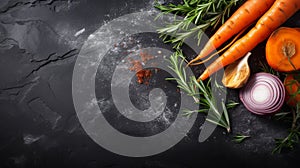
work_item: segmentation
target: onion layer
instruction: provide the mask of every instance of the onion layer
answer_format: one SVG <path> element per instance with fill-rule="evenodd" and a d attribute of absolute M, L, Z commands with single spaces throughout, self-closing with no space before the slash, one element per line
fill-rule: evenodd
<path fill-rule="evenodd" d="M 246 108 L 251 112 L 260 115 L 264 115 L 276 113 L 282 106 L 284 102 L 285 98 L 285 91 L 284 86 L 280 79 L 274 75 L 267 73 L 261 72 L 253 75 L 248 82 L 245 87 L 243 87 L 240 91 L 239 95 L 240 99 Z"/>

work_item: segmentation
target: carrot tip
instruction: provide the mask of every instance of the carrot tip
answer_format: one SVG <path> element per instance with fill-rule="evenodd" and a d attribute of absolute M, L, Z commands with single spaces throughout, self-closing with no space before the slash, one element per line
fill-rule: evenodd
<path fill-rule="evenodd" d="M 199 60 L 197 56 L 196 58 L 192 60 L 189 62 L 188 62 L 187 66 L 191 65 L 195 62 Z"/>
<path fill-rule="evenodd" d="M 206 71 L 204 71 L 197 80 L 198 81 L 202 80 L 202 81 L 206 80 L 209 76 L 209 73 Z"/>

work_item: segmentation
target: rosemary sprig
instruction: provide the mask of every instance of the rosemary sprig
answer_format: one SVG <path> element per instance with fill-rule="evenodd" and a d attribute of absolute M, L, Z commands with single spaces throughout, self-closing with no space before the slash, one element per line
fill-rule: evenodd
<path fill-rule="evenodd" d="M 283 121 L 287 123 L 291 123 L 293 119 L 291 115 L 290 116 L 291 112 L 287 111 L 289 112 L 281 111 L 277 113 L 272 117 L 276 120 L 279 121 Z"/>
<path fill-rule="evenodd" d="M 250 138 L 250 136 L 239 134 L 238 134 L 234 136 L 233 139 L 234 142 L 239 143 L 243 142 L 245 139 Z"/>
<path fill-rule="evenodd" d="M 210 87 L 211 81 L 208 81 L 206 85 L 202 81 L 198 82 L 194 76 L 187 77 L 186 71 L 183 64 L 185 60 L 186 61 L 181 50 L 177 50 L 176 52 L 171 55 L 169 60 L 170 64 L 169 68 L 176 73 L 177 77 L 175 78 L 167 78 L 167 80 L 173 80 L 177 82 L 179 88 L 183 90 L 186 93 L 194 98 L 195 102 L 201 106 L 201 109 L 197 110 L 191 110 L 185 109 L 182 115 L 189 116 L 195 113 L 203 113 L 208 114 L 206 119 L 208 121 L 224 128 L 230 133 L 230 122 L 227 109 L 228 108 L 232 108 L 238 104 L 232 101 L 228 103 L 227 108 L 223 101 L 218 102 L 213 93 L 217 90 L 214 90 Z M 223 91 L 220 85 L 216 84 L 215 87 L 219 91 Z M 221 108 L 217 107 L 217 102 L 222 104 Z M 208 113 L 209 109 L 212 112 Z"/>
<path fill-rule="evenodd" d="M 260 70 L 264 72 L 272 74 L 279 77 L 280 75 L 281 74 L 277 71 L 275 71 L 275 70 L 265 63 L 261 61 L 259 63 Z"/>
<path fill-rule="evenodd" d="M 276 146 L 273 150 L 272 153 L 282 153 L 280 152 L 284 149 L 288 149 L 292 150 L 293 149 L 295 145 L 299 143 L 300 132 L 299 128 L 300 128 L 298 121 L 300 117 L 300 102 L 298 102 L 298 104 L 292 110 L 292 125 L 288 135 L 284 138 L 275 139 L 275 142 Z"/>
<path fill-rule="evenodd" d="M 232 101 L 234 100 L 229 100 L 227 104 L 226 105 L 227 109 L 230 109 L 235 107 L 240 104 L 237 102 Z"/>
<path fill-rule="evenodd" d="M 158 9 L 164 14 L 170 13 L 182 16 L 185 18 L 182 20 L 176 19 L 173 23 L 166 25 L 166 27 L 158 29 L 160 36 L 165 42 L 169 42 L 175 44 L 174 48 L 178 48 L 182 45 L 184 40 L 190 37 L 196 36 L 199 45 L 204 31 L 205 32 L 209 27 L 215 29 L 219 24 L 223 24 L 225 20 L 229 17 L 232 8 L 237 5 L 238 2 L 242 2 L 244 0 L 183 0 L 183 4 L 168 4 L 164 5 L 159 3 L 156 1 L 154 6 Z M 172 37 L 171 39 L 170 34 Z"/>
<path fill-rule="evenodd" d="M 288 149 L 292 150 L 300 141 L 299 142 L 300 136 L 300 125 L 299 121 L 300 117 L 300 102 L 297 102 L 297 103 L 295 107 L 291 107 L 291 113 L 288 113 L 292 115 L 290 123 L 291 123 L 291 127 L 289 131 L 289 133 L 285 138 L 281 138 L 275 139 L 275 145 L 276 145 L 272 152 L 273 153 L 282 153 L 280 152 L 284 149 Z M 294 76 L 294 80 L 292 80 L 287 86 L 291 85 L 290 86 L 292 87 L 295 83 L 299 81 L 299 77 L 300 73 L 298 71 L 297 75 Z M 300 94 L 300 87 L 298 87 L 295 93 L 291 95 L 290 94 L 290 99 L 287 101 L 290 101 Z M 282 119 L 288 119 L 289 115 L 288 114 L 284 114 L 283 115 L 285 116 L 280 118 Z"/>

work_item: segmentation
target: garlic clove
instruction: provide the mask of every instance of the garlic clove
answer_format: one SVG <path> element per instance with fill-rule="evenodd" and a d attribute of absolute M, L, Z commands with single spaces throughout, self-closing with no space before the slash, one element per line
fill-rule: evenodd
<path fill-rule="evenodd" d="M 235 89 L 243 87 L 248 80 L 250 75 L 250 68 L 248 64 L 248 58 L 249 58 L 251 54 L 249 51 L 245 56 L 245 57 L 240 60 L 229 65 L 225 68 L 224 74 L 222 80 L 222 82 L 226 87 Z"/>

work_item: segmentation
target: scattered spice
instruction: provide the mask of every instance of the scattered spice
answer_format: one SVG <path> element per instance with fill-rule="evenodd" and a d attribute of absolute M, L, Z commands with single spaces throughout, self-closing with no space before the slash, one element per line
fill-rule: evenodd
<path fill-rule="evenodd" d="M 140 84 L 144 84 L 148 85 L 151 77 L 152 75 L 152 71 L 148 69 L 144 69 L 142 65 L 147 63 L 147 61 L 154 59 L 154 56 L 149 54 L 149 53 L 141 51 L 139 55 L 141 59 L 139 60 L 137 60 L 129 59 L 130 64 L 133 66 L 129 67 L 129 70 L 134 71 L 136 72 L 137 82 Z"/>
<path fill-rule="evenodd" d="M 141 51 L 139 56 L 140 56 L 143 63 L 145 63 L 150 60 L 154 59 L 154 56 L 149 54 L 149 53 Z"/>
<path fill-rule="evenodd" d="M 152 74 L 151 70 L 144 70 L 144 69 L 136 73 L 136 75 L 138 79 L 137 79 L 139 84 L 142 84 L 143 83 L 147 85 L 149 84 L 150 76 L 151 78 Z"/>
<path fill-rule="evenodd" d="M 142 63 L 138 60 L 129 59 L 129 60 L 132 65 L 130 68 L 129 66 L 129 70 L 137 72 L 141 71 L 143 68 Z"/>

